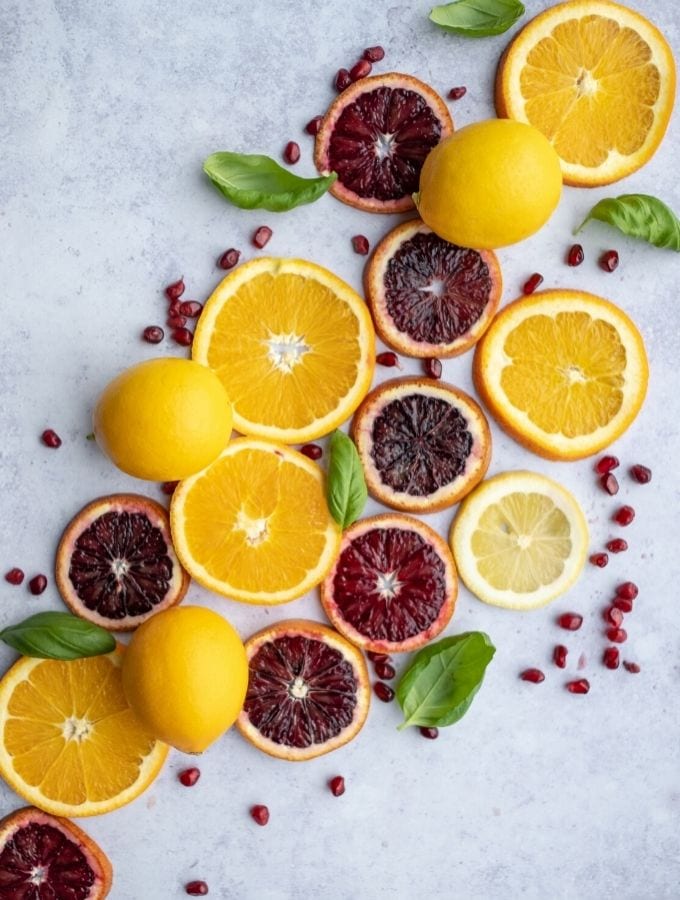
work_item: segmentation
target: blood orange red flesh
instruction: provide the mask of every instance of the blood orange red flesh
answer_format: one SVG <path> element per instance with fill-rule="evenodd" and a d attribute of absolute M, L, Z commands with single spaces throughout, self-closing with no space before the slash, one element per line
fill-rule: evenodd
<path fill-rule="evenodd" d="M 453 122 L 444 100 L 426 84 L 411 76 L 397 73 L 389 73 L 361 79 L 340 94 L 326 113 L 316 138 L 315 163 L 321 173 L 337 172 L 338 179 L 330 188 L 331 193 L 344 202 L 367 211 L 385 213 L 405 211 L 414 208 L 412 194 L 418 190 L 420 171 L 428 153 L 440 140 L 453 132 Z"/>
<path fill-rule="evenodd" d="M 250 673 L 247 697 L 236 725 L 243 735 L 258 748 L 273 756 L 294 761 L 309 759 L 334 750 L 351 740 L 363 726 L 370 704 L 370 688 L 365 661 L 360 651 L 331 628 L 309 620 L 287 620 L 263 629 L 245 643 Z"/>
<path fill-rule="evenodd" d="M 161 505 L 144 496 L 132 494 L 115 494 L 95 500 L 82 509 L 67 526 L 57 550 L 55 574 L 58 588 L 64 601 L 75 614 L 112 631 L 131 631 L 155 613 L 179 603 L 186 593 L 190 578 L 180 564 L 172 545 L 168 513 Z"/>
<path fill-rule="evenodd" d="M 387 234 L 376 248 L 365 271 L 365 290 L 378 334 L 388 344 L 406 355 L 423 358 L 431 357 L 448 358 L 464 352 L 480 338 L 490 323 L 498 308 L 502 290 L 501 269 L 493 251 L 480 251 L 459 247 L 440 238 L 418 218 L 399 225 Z"/>
<path fill-rule="evenodd" d="M 321 601 L 333 625 L 353 643 L 365 650 L 388 654 L 415 650 L 434 638 L 446 627 L 453 614 L 457 593 L 457 577 L 453 558 L 447 544 L 432 528 L 412 517 L 399 514 L 387 514 L 365 519 L 355 523 L 345 531 L 338 558 L 333 568 L 321 586 Z"/>

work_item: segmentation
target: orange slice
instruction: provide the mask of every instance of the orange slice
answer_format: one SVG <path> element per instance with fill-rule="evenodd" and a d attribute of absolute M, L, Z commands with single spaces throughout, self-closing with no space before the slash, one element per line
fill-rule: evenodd
<path fill-rule="evenodd" d="M 0 682 L 0 774 L 19 795 L 42 810 L 59 816 L 93 816 L 121 807 L 138 797 L 158 775 L 168 751 L 167 745 L 154 740 L 135 717 L 124 696 L 121 679 L 122 652 L 66 662 L 23 657 L 11 667 Z"/>
<path fill-rule="evenodd" d="M 563 460 L 576 459 L 591 455 L 608 446 L 626 430 L 639 411 L 645 396 L 648 379 L 648 363 L 642 338 L 634 324 L 623 311 L 609 301 L 588 293 L 568 290 L 551 290 L 520 298 L 503 309 L 477 346 L 473 367 L 473 378 L 479 394 L 501 426 L 526 447 L 547 458 Z"/>
<path fill-rule="evenodd" d="M 242 433 L 290 443 L 303 443 L 331 432 L 355 410 L 370 386 L 374 367 L 374 333 L 370 315 L 362 298 L 347 284 L 324 268 L 304 260 L 261 258 L 240 267 L 220 283 L 204 307 L 193 341 L 193 359 L 216 370 L 233 404 L 234 427 Z"/>
<path fill-rule="evenodd" d="M 498 115 L 533 124 L 548 137 L 561 159 L 565 184 L 593 186 L 614 182 L 640 168 L 652 156 L 663 138 L 672 110 L 675 92 L 675 66 L 671 48 L 657 28 L 638 13 L 608 0 L 575 0 L 553 6 L 530 21 L 510 44 L 500 62 L 496 82 L 496 104 Z"/>
<path fill-rule="evenodd" d="M 263 440 L 243 438 L 232 441 L 217 460 L 202 472 L 180 483 L 172 496 L 171 525 L 175 549 L 182 563 L 194 579 L 207 588 L 230 598 L 257 604 L 281 604 L 303 595 L 323 579 L 332 565 L 340 545 L 341 531 L 328 511 L 322 469 L 298 451 Z"/>

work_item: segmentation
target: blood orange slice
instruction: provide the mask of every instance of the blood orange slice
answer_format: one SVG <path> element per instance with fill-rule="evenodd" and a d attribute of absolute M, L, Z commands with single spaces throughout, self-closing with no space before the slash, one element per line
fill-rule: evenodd
<path fill-rule="evenodd" d="M 63 600 L 75 614 L 112 631 L 129 631 L 135 628 L 155 613 L 180 603 L 186 593 L 190 579 L 178 560 L 172 545 L 168 513 L 160 504 L 144 496 L 132 494 L 115 494 L 97 499 L 86 506 L 74 517 L 65 530 L 58 547 L 56 558 L 56 582 Z"/>
<path fill-rule="evenodd" d="M 496 255 L 491 251 L 481 251 L 460 247 L 437 236 L 422 220 L 417 218 L 401 224 L 388 233 L 376 248 L 366 269 L 365 282 L 366 296 L 371 308 L 377 332 L 385 342 L 406 355 L 417 357 L 452 357 L 465 351 L 479 339 L 489 325 L 499 305 L 502 288 L 501 272 Z"/>
<path fill-rule="evenodd" d="M 299 619 L 283 621 L 264 629 L 251 637 L 245 644 L 249 665 L 249 685 L 244 706 L 236 725 L 248 740 L 260 749 L 273 756 L 294 761 L 306 760 L 329 752 L 347 743 L 359 732 L 367 716 L 370 700 L 370 689 L 365 661 L 360 651 L 331 628 L 312 621 Z"/>
<path fill-rule="evenodd" d="M 331 193 L 343 202 L 367 211 L 385 213 L 406 211 L 414 207 L 412 194 L 418 190 L 420 171 L 428 153 L 442 139 L 453 132 L 453 122 L 445 103 L 428 85 L 411 76 L 397 73 L 389 73 L 362 79 L 343 91 L 332 104 L 325 116 L 316 139 L 315 160 L 318 170 L 323 173 L 337 172 L 338 179 L 330 188 Z"/>
<path fill-rule="evenodd" d="M 369 491 L 375 498 L 389 506 L 403 511 L 424 512 L 442 509 L 457 502 L 480 482 L 488 467 L 491 450 L 491 437 L 487 420 L 477 403 L 462 391 L 448 384 L 420 377 L 405 377 L 386 382 L 374 390 L 364 399 L 353 420 L 352 432 L 363 466 Z"/>
<path fill-rule="evenodd" d="M 365 650 L 389 654 L 417 649 L 438 635 L 447 625 L 453 614 L 457 593 L 457 577 L 453 558 L 445 541 L 429 526 L 412 517 L 399 514 L 386 514 L 358 521 L 345 531 L 338 559 L 321 587 L 322 604 L 333 625 L 348 639 Z"/>

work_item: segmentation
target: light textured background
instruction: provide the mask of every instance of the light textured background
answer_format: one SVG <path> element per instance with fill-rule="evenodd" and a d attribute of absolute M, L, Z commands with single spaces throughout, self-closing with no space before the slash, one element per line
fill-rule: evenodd
<path fill-rule="evenodd" d="M 650 392 L 641 415 L 614 449 L 625 463 L 645 462 L 655 470 L 651 486 L 635 486 L 623 475 L 619 500 L 631 501 L 639 514 L 626 534 L 632 548 L 602 571 L 589 567 L 575 588 L 551 608 L 523 616 L 487 607 L 462 591 L 452 630 L 485 629 L 499 648 L 483 688 L 466 718 L 430 743 L 413 730 L 397 735 L 398 707 L 374 703 L 368 723 L 356 742 L 329 757 L 297 766 L 269 759 L 230 733 L 201 758 L 202 780 L 190 791 L 178 785 L 175 774 L 190 760 L 175 752 L 155 785 L 132 806 L 83 824 L 108 852 L 115 868 L 114 900 L 161 900 L 183 896 L 182 883 L 194 877 L 208 880 L 212 896 L 253 900 L 455 897 L 465 900 L 664 900 L 680 893 L 680 762 L 678 584 L 678 258 L 593 224 L 582 237 L 588 260 L 575 271 L 562 262 L 573 228 L 600 196 L 633 191 L 655 193 L 680 211 L 678 180 L 680 125 L 677 114 L 657 155 L 643 170 L 610 190 L 565 190 L 559 210 L 538 236 L 500 253 L 508 300 L 534 269 L 545 275 L 545 286 L 581 287 L 609 297 L 630 312 L 644 333 L 651 361 Z M 144 325 L 164 321 L 163 286 L 184 272 L 190 297 L 205 298 L 220 277 L 214 257 L 233 244 L 250 256 L 249 235 L 264 221 L 272 226 L 271 254 L 299 255 L 327 265 L 359 289 L 363 262 L 351 250 L 350 236 L 360 231 L 376 242 L 391 222 L 346 208 L 329 197 L 284 215 L 232 209 L 201 176 L 201 161 L 218 148 L 278 155 L 289 138 L 299 140 L 304 156 L 295 171 L 311 175 L 311 140 L 301 128 L 332 99 L 331 79 L 338 66 L 352 63 L 364 46 L 382 42 L 388 57 L 377 69 L 412 72 L 441 91 L 467 84 L 467 97 L 451 106 L 457 126 L 492 115 L 493 68 L 508 36 L 465 42 L 428 24 L 426 0 L 368 2 L 136 0 L 0 0 L 0 284 L 2 288 L 2 363 L 0 367 L 0 567 L 51 572 L 54 548 L 66 520 L 92 497 L 117 490 L 160 491 L 119 474 L 85 438 L 94 397 L 115 372 L 141 359 L 178 351 L 168 342 L 154 349 L 137 339 Z M 525 452 L 495 428 L 492 472 L 525 467 L 556 477 L 574 491 L 588 515 L 594 548 L 608 538 L 613 502 L 597 489 L 590 462 L 554 465 Z M 642 587 L 623 653 L 643 666 L 639 676 L 603 670 L 600 610 L 617 582 L 630 576 Z M 222 601 L 193 586 L 188 598 L 223 611 L 246 636 L 267 621 L 294 615 L 323 616 L 315 595 L 273 612 Z M 60 602 L 52 584 L 40 600 L 1 582 L 0 626 Z M 587 615 L 583 630 L 567 638 L 571 664 L 564 674 L 550 666 L 551 647 L 566 636 L 554 626 L 555 614 L 571 608 Z M 674 0 L 636 0 L 679 49 L 680 9 Z M 592 688 L 587 697 L 571 696 L 563 689 L 582 651 Z M 471 354 L 444 364 L 444 377 L 469 389 Z M 622 264 L 613 276 L 600 272 L 594 260 L 610 245 L 619 249 Z M 549 675 L 539 688 L 517 681 L 519 669 L 541 665 Z M 258 801 L 272 809 L 268 828 L 254 826 L 246 810 Z M 65 439 L 60 451 L 46 450 L 37 438 L 50 425 Z M 335 800 L 324 785 L 337 772 L 347 779 L 346 796 Z M 0 785 L 0 813 L 21 805 L 10 789 Z M 431 519 L 446 531 L 452 511 Z M 549 4 L 528 1 L 530 13 Z M 0 649 L 2 667 L 14 656 Z"/>

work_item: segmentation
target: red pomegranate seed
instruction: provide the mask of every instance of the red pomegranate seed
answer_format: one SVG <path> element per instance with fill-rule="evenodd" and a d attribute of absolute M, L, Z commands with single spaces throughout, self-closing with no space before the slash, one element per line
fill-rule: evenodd
<path fill-rule="evenodd" d="M 630 525 L 635 517 L 635 509 L 628 505 L 624 505 L 612 516 L 613 520 L 623 527 Z"/>
<path fill-rule="evenodd" d="M 180 304 L 179 312 L 183 316 L 190 318 L 197 318 L 200 314 L 202 312 L 203 306 L 199 301 L 185 301 Z"/>
<path fill-rule="evenodd" d="M 168 311 L 168 316 L 173 316 L 180 315 L 180 310 L 181 302 L 178 300 L 169 304 Z"/>
<path fill-rule="evenodd" d="M 167 322 L 168 327 L 174 329 L 178 329 L 186 327 L 187 320 L 185 316 L 179 315 L 172 315 L 168 317 Z"/>
<path fill-rule="evenodd" d="M 393 689 L 388 685 L 381 681 L 379 681 L 374 684 L 374 692 L 379 699 L 385 703 L 390 702 L 394 699 L 395 694 Z"/>
<path fill-rule="evenodd" d="M 619 486 L 618 481 L 615 476 L 611 472 L 601 477 L 600 482 L 602 488 L 611 496 L 618 494 Z"/>
<path fill-rule="evenodd" d="M 273 234 L 272 229 L 267 226 L 260 226 L 254 233 L 252 240 L 253 245 L 259 249 L 262 249 L 270 240 Z"/>
<path fill-rule="evenodd" d="M 566 646 L 562 645 L 556 645 L 553 652 L 553 660 L 555 665 L 560 668 L 564 669 L 566 665 L 568 650 Z"/>
<path fill-rule="evenodd" d="M 581 265 L 584 260 L 584 253 L 582 245 L 578 244 L 574 244 L 569 249 L 567 257 L 567 265 L 574 267 Z"/>
<path fill-rule="evenodd" d="M 369 243 L 367 238 L 363 235 L 356 235 L 352 237 L 351 241 L 355 252 L 360 255 L 367 255 L 369 251 Z"/>
<path fill-rule="evenodd" d="M 25 576 L 24 571 L 16 567 L 9 570 L 5 575 L 5 580 L 9 583 L 13 585 L 20 585 L 23 581 Z"/>
<path fill-rule="evenodd" d="M 624 643 L 627 639 L 627 632 L 622 628 L 610 628 L 606 630 L 606 635 L 607 639 L 614 643 Z"/>
<path fill-rule="evenodd" d="M 323 120 L 323 116 L 317 115 L 310 120 L 305 126 L 305 132 L 310 135 L 315 136 L 317 135 L 320 129 Z"/>
<path fill-rule="evenodd" d="M 250 814 L 254 821 L 260 826 L 264 826 L 268 823 L 270 815 L 267 805 L 254 805 L 250 810 Z"/>
<path fill-rule="evenodd" d="M 575 631 L 579 629 L 583 622 L 583 616 L 572 612 L 568 612 L 558 616 L 558 625 L 565 630 Z"/>
<path fill-rule="evenodd" d="M 384 58 L 385 52 L 382 46 L 378 45 L 367 48 L 363 51 L 362 58 L 372 63 L 380 61 Z"/>
<path fill-rule="evenodd" d="M 42 441 L 44 445 L 50 448 L 55 449 L 60 447 L 62 443 L 61 439 L 55 431 L 51 429 L 46 429 L 41 436 Z"/>
<path fill-rule="evenodd" d="M 340 68 L 336 74 L 334 82 L 335 87 L 338 92 L 344 91 L 352 82 L 350 72 L 344 68 Z"/>
<path fill-rule="evenodd" d="M 300 452 L 307 457 L 312 460 L 317 460 L 321 458 L 323 451 L 321 447 L 317 444 L 309 443 L 311 444 L 306 444 L 301 447 Z"/>
<path fill-rule="evenodd" d="M 639 664 L 633 662 L 625 661 L 624 660 L 623 665 L 626 670 L 631 673 L 639 673 L 641 669 L 640 668 Z"/>
<path fill-rule="evenodd" d="M 579 694 L 586 694 L 589 692 L 590 686 L 587 679 L 578 679 L 569 682 L 566 684 L 566 688 L 570 693 Z"/>
<path fill-rule="evenodd" d="M 633 599 L 617 596 L 612 602 L 613 606 L 617 609 L 624 613 L 630 613 L 633 608 Z"/>
<path fill-rule="evenodd" d="M 619 650 L 615 647 L 609 647 L 604 650 L 603 657 L 603 664 L 609 669 L 613 670 L 619 668 Z"/>
<path fill-rule="evenodd" d="M 172 333 L 172 337 L 175 341 L 177 343 L 183 346 L 190 346 L 193 340 L 193 333 L 188 329 L 184 327 L 175 329 Z"/>
<path fill-rule="evenodd" d="M 419 728 L 420 734 L 427 739 L 432 740 L 437 739 L 439 735 L 439 729 L 436 727 L 426 727 L 424 726 Z"/>
<path fill-rule="evenodd" d="M 533 273 L 530 277 L 523 285 L 523 292 L 526 294 L 530 294 L 534 292 L 540 285 L 543 281 L 543 276 L 538 273 Z"/>
<path fill-rule="evenodd" d="M 378 661 L 374 663 L 374 669 L 377 676 L 381 679 L 388 681 L 393 679 L 396 675 L 396 671 L 392 664 L 387 660 L 383 661 Z"/>
<path fill-rule="evenodd" d="M 622 611 L 615 606 L 611 606 L 603 612 L 603 618 L 606 623 L 617 628 L 622 624 L 624 616 Z"/>
<path fill-rule="evenodd" d="M 613 539 L 606 543 L 606 547 L 608 551 L 615 554 L 619 553 L 624 552 L 628 549 L 628 545 L 626 540 L 621 538 Z"/>
<path fill-rule="evenodd" d="M 345 793 L 345 782 L 344 777 L 340 776 L 336 776 L 329 780 L 328 784 L 331 792 L 335 797 L 339 797 Z"/>
<path fill-rule="evenodd" d="M 520 679 L 535 684 L 543 682 L 545 680 L 545 676 L 543 672 L 536 668 L 529 668 L 520 673 Z"/>
<path fill-rule="evenodd" d="M 217 261 L 217 265 L 224 270 L 228 270 L 234 267 L 238 262 L 241 254 L 240 251 L 234 248 L 230 248 L 221 255 Z"/>
<path fill-rule="evenodd" d="M 193 881 L 185 884 L 185 893 L 189 895 L 200 896 L 208 895 L 209 891 L 208 884 L 204 881 Z"/>
<path fill-rule="evenodd" d="M 617 586 L 616 591 L 617 597 L 633 600 L 638 596 L 639 591 L 637 586 L 635 583 L 628 581 Z"/>
<path fill-rule="evenodd" d="M 179 773 L 178 778 L 181 784 L 187 787 L 191 787 L 195 785 L 199 779 L 201 774 L 199 769 L 195 767 L 191 767 L 186 769 Z"/>
<path fill-rule="evenodd" d="M 652 471 L 647 467 L 640 464 L 636 464 L 630 468 L 630 473 L 634 480 L 640 484 L 646 484 L 650 482 L 652 477 Z"/>
<path fill-rule="evenodd" d="M 370 660 L 374 662 L 378 662 L 391 661 L 391 657 L 388 655 L 383 653 L 379 653 L 372 651 L 367 651 L 367 655 Z"/>
<path fill-rule="evenodd" d="M 591 555 L 589 559 L 592 564 L 600 568 L 604 568 L 608 563 L 609 559 L 607 553 L 600 552 Z"/>
<path fill-rule="evenodd" d="M 38 574 L 29 581 L 29 589 L 32 594 L 37 596 L 43 593 L 47 586 L 47 578 L 42 574 Z"/>
<path fill-rule="evenodd" d="M 142 339 L 151 344 L 158 344 L 164 339 L 164 330 L 159 326 L 147 326 L 142 333 Z"/>
<path fill-rule="evenodd" d="M 163 482 L 161 486 L 161 490 L 165 495 L 171 496 L 174 492 L 179 482 L 177 481 L 169 481 L 167 482 Z"/>
<path fill-rule="evenodd" d="M 612 455 L 606 455 L 599 460 L 594 467 L 596 472 L 601 475 L 605 475 L 620 465 L 618 458 Z"/>
<path fill-rule="evenodd" d="M 600 268 L 607 272 L 611 273 L 618 267 L 619 261 L 619 257 L 617 251 L 613 250 L 608 250 L 601 255 L 598 261 Z"/>
<path fill-rule="evenodd" d="M 183 277 L 165 288 L 165 295 L 171 302 L 179 299 L 185 290 L 185 286 Z"/>
<path fill-rule="evenodd" d="M 350 69 L 349 74 L 352 82 L 355 82 L 368 76 L 372 70 L 372 64 L 368 59 L 362 58 Z"/>
<path fill-rule="evenodd" d="M 398 358 L 396 354 L 390 351 L 380 353 L 376 357 L 376 362 L 380 365 L 386 367 L 394 367 L 398 365 Z"/>
<path fill-rule="evenodd" d="M 284 148 L 283 155 L 284 161 L 290 164 L 294 164 L 298 162 L 300 158 L 300 148 L 298 143 L 294 141 L 289 141 Z"/>
<path fill-rule="evenodd" d="M 436 358 L 427 358 L 423 360 L 423 370 L 426 376 L 435 379 L 440 379 L 442 374 L 442 364 L 440 360 Z"/>
<path fill-rule="evenodd" d="M 467 89 L 465 86 L 458 86 L 450 89 L 448 93 L 448 98 L 452 100 L 458 100 L 465 96 Z"/>

